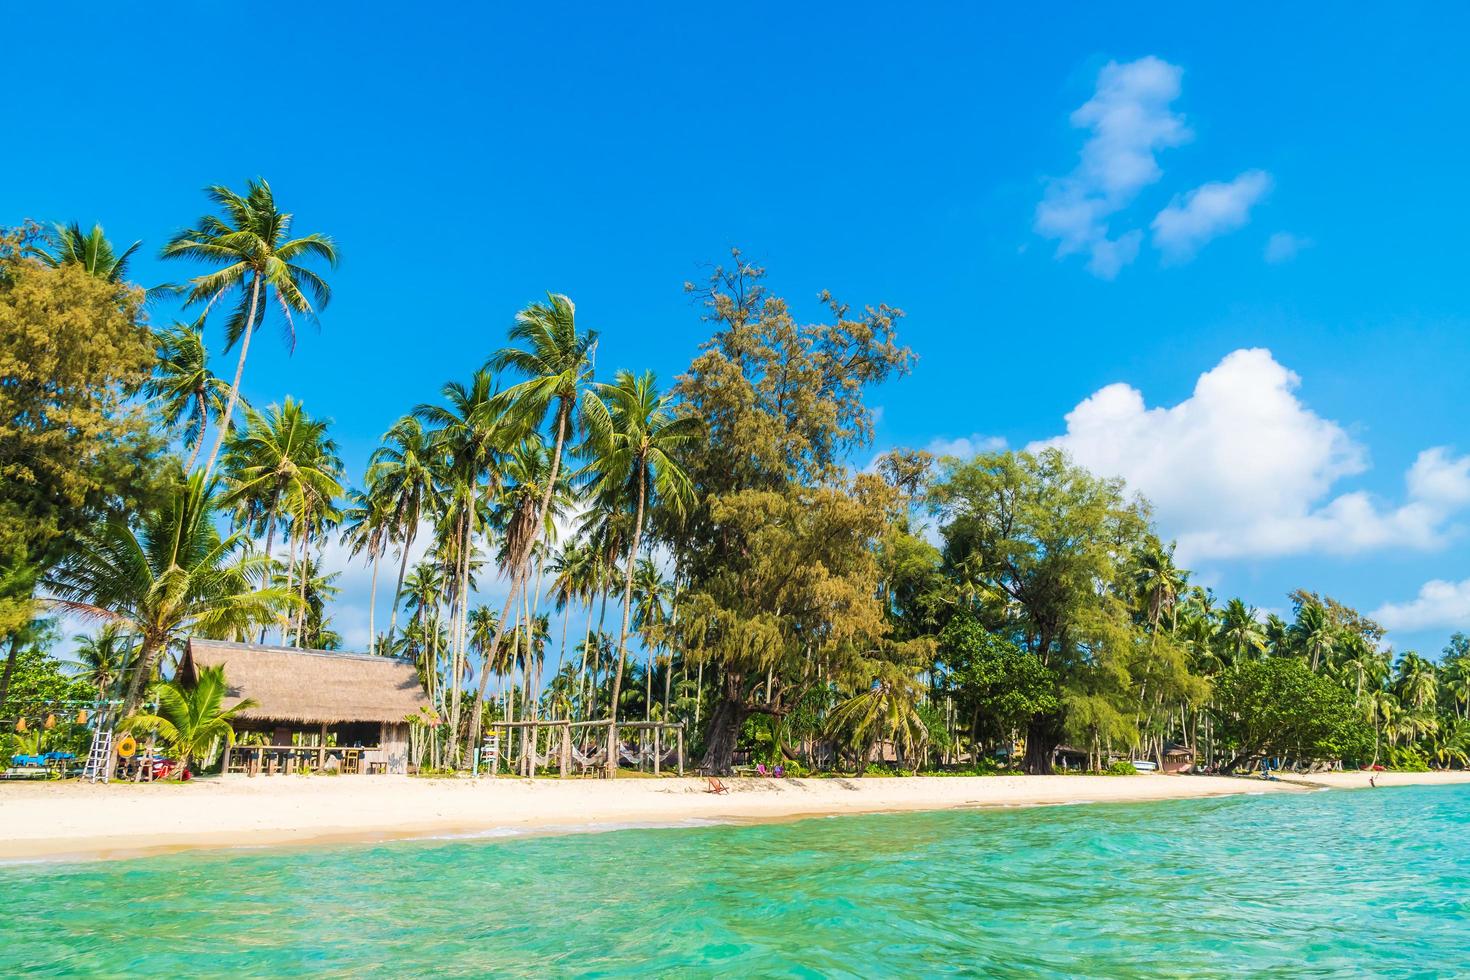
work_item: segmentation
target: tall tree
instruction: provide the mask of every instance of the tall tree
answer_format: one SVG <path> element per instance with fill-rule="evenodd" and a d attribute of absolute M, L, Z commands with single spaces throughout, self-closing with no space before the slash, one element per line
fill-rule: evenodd
<path fill-rule="evenodd" d="M 199 454 L 208 422 L 212 418 L 219 422 L 230 394 L 228 386 L 209 370 L 203 335 L 204 318 L 200 317 L 193 325 L 175 322 L 170 328 L 156 332 L 157 361 L 146 387 L 147 395 L 156 400 L 164 426 L 182 434 L 184 446 L 191 451 L 184 470 L 193 470 Z"/>
<path fill-rule="evenodd" d="M 439 447 L 416 417 L 406 416 L 393 425 L 385 435 L 383 443 L 370 457 L 367 483 L 382 499 L 382 505 L 388 515 L 390 540 L 396 542 L 400 553 L 399 568 L 387 642 L 391 650 L 397 628 L 398 599 L 404 592 L 404 582 L 409 557 L 423 519 L 438 508 L 439 492 L 439 477 L 443 464 Z"/>
<path fill-rule="evenodd" d="M 683 410 L 703 421 L 706 435 L 677 459 L 695 488 L 695 503 L 677 522 L 654 515 L 658 536 L 673 545 L 686 587 L 678 607 L 678 638 L 693 661 L 713 668 L 718 695 L 708 723 L 704 765 L 728 772 L 736 740 L 750 713 L 780 716 L 823 676 L 842 673 L 889 632 L 880 602 L 875 540 L 885 523 L 889 496 L 878 477 L 849 478 L 842 463 L 871 440 L 873 415 L 862 399 L 866 390 L 907 369 L 911 354 L 893 339 L 899 311 L 883 305 L 856 313 L 824 293 L 828 322 L 800 325 L 783 301 L 764 290 L 764 271 L 735 254 L 733 267 L 717 267 L 704 287 L 685 286 L 703 300 L 705 317 L 716 331 L 674 389 Z"/>
<path fill-rule="evenodd" d="M 543 525 L 560 477 L 562 458 L 574 421 L 578 398 L 591 379 L 597 332 L 577 328 L 574 303 L 565 295 L 548 293 L 547 302 L 529 305 L 517 314 L 509 335 L 512 345 L 497 352 L 490 361 L 497 370 L 514 370 L 526 378 L 500 394 L 501 400 L 523 421 L 528 430 L 539 429 L 550 413 L 554 434 L 550 471 L 533 524 Z M 510 610 L 530 571 L 530 549 L 510 566 L 511 586 L 499 619 L 501 633 L 509 626 Z M 483 666 L 466 739 L 466 754 L 472 752 L 479 737 L 482 705 L 488 679 Z M 498 632 L 486 657 L 493 659 L 501 638 Z"/>
<path fill-rule="evenodd" d="M 1101 671 L 1125 675 L 1133 658 L 1137 633 L 1132 616 L 1133 586 L 1124 557 L 1153 546 L 1142 505 L 1125 500 L 1120 481 L 1100 480 L 1069 462 L 1062 452 L 1050 448 L 1039 453 L 988 454 L 967 462 L 953 460 L 933 495 L 942 517 L 945 558 L 952 567 L 963 564 L 1005 598 L 1005 619 L 1017 645 L 1034 655 L 1068 687 L 1095 694 L 1101 689 L 1088 675 Z M 1025 767 L 1031 773 L 1050 773 L 1052 755 L 1066 728 L 1065 712 L 1035 714 L 1027 725 Z"/>
<path fill-rule="evenodd" d="M 692 505 L 694 490 L 689 478 L 676 461 L 679 455 L 699 439 L 703 428 L 696 418 L 676 412 L 670 397 L 659 392 L 652 372 L 637 376 L 621 370 L 612 384 L 597 384 L 583 403 L 588 432 L 589 470 L 595 475 L 592 494 L 594 500 L 635 500 L 632 534 L 624 572 L 623 608 L 611 702 L 612 730 L 615 734 L 632 606 L 634 574 L 650 499 L 676 519 Z M 616 773 L 615 752 L 609 749 L 608 774 Z"/>
<path fill-rule="evenodd" d="M 220 268 L 193 278 L 184 289 L 188 304 L 204 303 L 206 310 L 227 293 L 239 291 L 240 300 L 226 322 L 226 352 L 238 342 L 240 347 L 236 370 L 216 441 L 205 467 L 206 476 L 211 472 L 228 436 L 252 335 L 263 322 L 270 294 L 274 296 L 283 315 L 288 347 L 295 348 L 294 314 L 313 318 L 331 300 L 328 282 L 300 262 L 313 257 L 336 267 L 338 251 L 329 237 L 315 233 L 291 239 L 293 215 L 278 210 L 269 184 L 262 179 L 250 180 L 243 196 L 223 186 L 211 186 L 205 192 L 221 214 L 201 216 L 196 227 L 179 232 L 164 246 L 161 257 L 193 259 Z"/>

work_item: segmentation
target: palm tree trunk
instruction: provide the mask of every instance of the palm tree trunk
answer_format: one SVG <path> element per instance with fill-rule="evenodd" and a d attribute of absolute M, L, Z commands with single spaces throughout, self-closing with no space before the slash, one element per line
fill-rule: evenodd
<path fill-rule="evenodd" d="M 487 665 L 494 662 L 502 640 L 507 630 L 511 610 L 518 591 L 529 569 L 518 569 L 513 572 L 511 586 L 502 609 L 489 649 L 481 662 L 480 679 L 473 704 L 470 724 L 465 744 L 466 754 L 472 753 L 480 734 L 481 708 L 488 682 L 488 673 Z"/>
<path fill-rule="evenodd" d="M 380 562 L 382 554 L 381 548 L 374 549 L 370 590 L 369 627 L 370 636 L 368 650 L 370 654 L 376 654 L 375 612 L 376 594 Z"/>
<path fill-rule="evenodd" d="M 200 452 L 207 425 L 207 408 L 204 394 L 201 390 L 195 392 L 196 405 L 200 418 L 194 446 L 185 469 L 186 474 L 192 472 Z"/>
<path fill-rule="evenodd" d="M 403 583 L 406 573 L 406 568 L 409 550 L 411 545 L 412 537 L 408 536 L 403 540 L 400 564 L 400 568 L 397 579 L 397 583 L 394 594 L 388 636 L 390 650 L 396 630 L 396 622 Z"/>
<path fill-rule="evenodd" d="M 616 748 L 616 724 L 626 656 L 626 644 L 630 618 L 634 569 L 637 552 L 639 547 L 646 500 L 647 472 L 640 468 L 638 500 L 632 538 L 626 564 L 625 575 L 622 620 L 618 650 L 617 668 L 611 695 L 610 719 L 609 757 L 607 764 L 609 779 L 615 776 L 617 767 Z"/>
<path fill-rule="evenodd" d="M 251 338 L 256 321 L 262 282 L 258 270 L 253 276 L 250 307 L 246 325 L 241 340 L 241 347 L 234 379 L 224 414 L 220 422 L 219 432 L 205 468 L 206 481 L 212 470 L 231 426 L 233 412 L 236 406 Z"/>

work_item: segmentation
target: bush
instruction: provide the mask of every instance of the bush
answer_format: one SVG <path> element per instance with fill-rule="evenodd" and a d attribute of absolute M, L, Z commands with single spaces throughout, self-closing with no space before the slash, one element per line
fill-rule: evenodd
<path fill-rule="evenodd" d="M 1129 761 L 1119 760 L 1109 764 L 1104 773 L 1108 775 L 1116 775 L 1120 776 L 1131 775 L 1137 775 L 1138 771 Z"/>

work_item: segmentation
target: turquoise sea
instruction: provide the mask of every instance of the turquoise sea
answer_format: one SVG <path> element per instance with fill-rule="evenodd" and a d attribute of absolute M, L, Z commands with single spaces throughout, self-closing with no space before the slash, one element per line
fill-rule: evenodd
<path fill-rule="evenodd" d="M 0 866 L 0 975 L 656 976 L 902 976 L 960 974 L 1003 976 L 1449 976 L 1470 974 L 1470 787 L 1388 789 L 1122 805 L 1091 805 L 814 819 L 775 825 L 635 829 L 556 836 L 419 841 L 309 849 L 215 851 L 109 863 Z"/>

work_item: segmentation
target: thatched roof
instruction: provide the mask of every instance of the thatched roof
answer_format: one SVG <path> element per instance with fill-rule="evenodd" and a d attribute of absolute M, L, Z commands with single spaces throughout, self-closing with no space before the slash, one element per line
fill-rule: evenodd
<path fill-rule="evenodd" d="M 179 673 L 191 680 L 196 667 L 224 666 L 228 693 L 226 707 L 247 697 L 255 700 L 258 705 L 238 714 L 239 719 L 306 723 L 377 722 L 400 722 L 429 703 L 412 662 L 380 656 L 287 648 L 190 638 Z"/>

